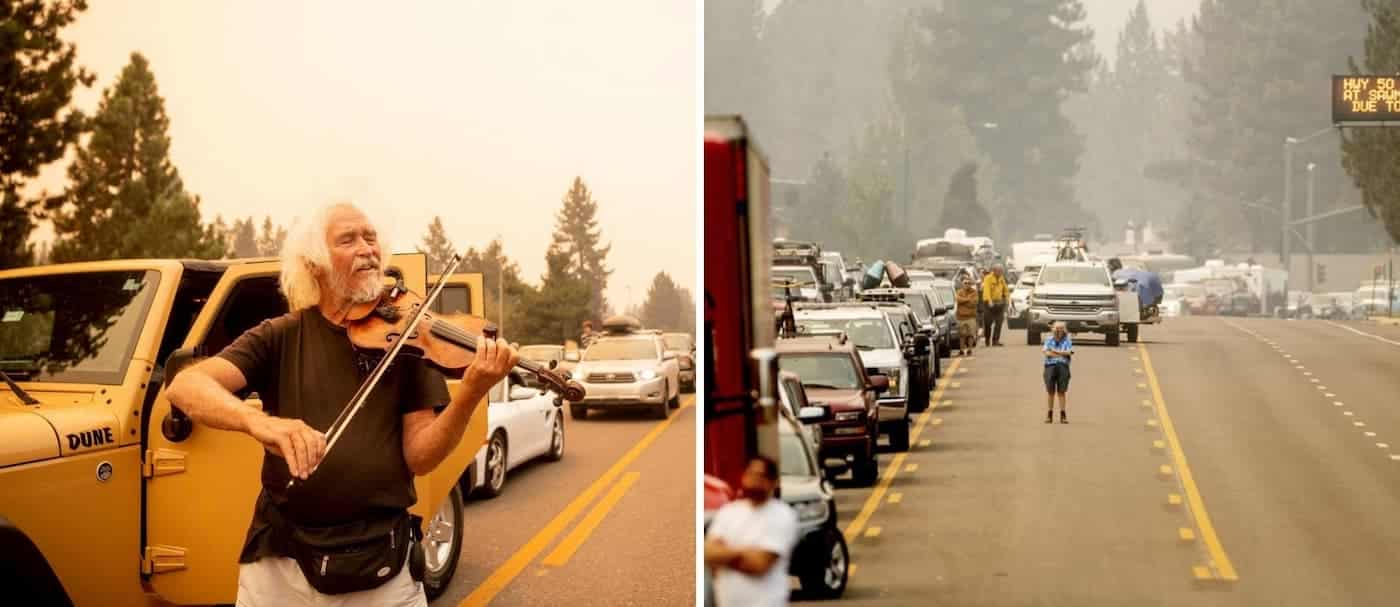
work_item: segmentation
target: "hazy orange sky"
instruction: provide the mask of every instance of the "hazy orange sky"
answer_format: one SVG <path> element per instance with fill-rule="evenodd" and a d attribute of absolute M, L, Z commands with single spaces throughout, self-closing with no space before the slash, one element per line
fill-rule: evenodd
<path fill-rule="evenodd" d="M 95 86 L 77 93 L 77 105 L 90 112 L 136 50 L 149 59 L 171 120 L 172 157 L 189 191 L 201 196 L 204 216 L 272 218 L 282 224 L 330 199 L 348 198 L 382 219 L 396 251 L 412 250 L 434 215 L 441 215 L 459 249 L 483 245 L 499 233 L 527 280 L 538 284 L 560 199 L 576 175 L 582 176 L 600 202 L 599 221 L 605 240 L 611 242 L 609 297 L 619 308 L 642 301 L 653 275 L 661 269 L 695 292 L 697 106 L 696 69 L 697 10 L 692 2 L 647 0 L 516 2 L 408 2 L 97 0 L 66 33 L 77 44 L 79 62 L 97 75 Z M 44 186 L 59 190 L 67 178 L 52 168 L 44 176 Z"/>

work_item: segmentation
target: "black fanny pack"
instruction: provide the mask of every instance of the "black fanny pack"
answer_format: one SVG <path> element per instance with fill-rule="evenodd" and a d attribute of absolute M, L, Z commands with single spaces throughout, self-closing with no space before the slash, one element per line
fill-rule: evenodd
<path fill-rule="evenodd" d="M 420 517 L 406 513 L 385 530 L 385 524 L 356 523 L 327 527 L 308 527 L 291 524 L 277 514 L 274 507 L 268 507 L 274 540 L 283 547 L 282 552 L 296 561 L 309 584 L 320 593 L 334 595 L 374 589 L 398 575 L 410 555 L 410 549 L 418 554 L 418 524 Z M 421 581 L 421 569 L 415 562 L 411 569 L 414 579 Z"/>

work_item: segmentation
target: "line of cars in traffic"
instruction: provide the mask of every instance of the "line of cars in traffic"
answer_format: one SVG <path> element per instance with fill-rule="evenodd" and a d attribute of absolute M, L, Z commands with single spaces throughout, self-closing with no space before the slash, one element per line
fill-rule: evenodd
<path fill-rule="evenodd" d="M 574 420 L 586 420 L 590 410 L 644 410 L 663 420 L 678 406 L 681 393 L 695 390 L 694 339 L 689 333 L 670 333 L 643 329 L 635 317 L 617 316 L 604 321 L 604 332 L 583 349 L 557 344 L 526 345 L 519 349 L 520 356 L 565 374 L 583 384 L 587 395 L 582 402 L 564 402 Z M 565 428 L 561 407 L 554 406 L 555 393 L 545 390 L 532 376 L 513 373 L 489 392 L 487 439 L 464 474 L 462 482 L 463 492 L 491 499 L 502 493 L 508 472 L 535 459 L 558 461 L 564 456 Z"/>

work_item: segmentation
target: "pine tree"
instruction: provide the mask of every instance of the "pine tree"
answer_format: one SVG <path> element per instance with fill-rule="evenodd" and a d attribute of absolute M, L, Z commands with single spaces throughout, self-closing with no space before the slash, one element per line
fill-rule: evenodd
<path fill-rule="evenodd" d="M 441 273 L 449 264 L 453 255 L 458 254 L 455 247 L 448 236 L 439 216 L 435 216 L 417 250 L 427 256 L 429 274 Z"/>
<path fill-rule="evenodd" d="M 513 339 L 519 339 L 520 343 L 561 344 L 566 340 L 579 338 L 582 322 L 590 317 L 590 311 L 588 307 L 591 290 L 590 284 L 570 271 L 570 256 L 559 248 L 551 246 L 546 253 L 547 269 L 539 289 L 526 292 Z"/>
<path fill-rule="evenodd" d="M 695 309 L 692 294 L 680 286 L 663 270 L 654 277 L 646 298 L 639 311 L 639 317 L 644 327 L 669 332 L 685 332 L 693 334 Z"/>
<path fill-rule="evenodd" d="M 1400 150 L 1400 133 L 1392 128 L 1363 128 L 1354 130 L 1345 137 L 1342 145 L 1344 167 L 1362 192 L 1362 200 L 1371 215 L 1381 221 L 1393 243 L 1400 243 L 1400 165 L 1395 158 L 1396 150 Z M 1371 19 L 1364 45 L 1363 71 L 1354 57 L 1349 61 L 1352 74 L 1400 74 L 1400 8 L 1393 3 L 1382 0 L 1363 0 L 1364 7 L 1370 13 Z"/>
<path fill-rule="evenodd" d="M 247 216 L 246 218 L 235 221 L 231 230 L 231 240 L 232 258 L 243 259 L 258 257 L 260 253 L 252 218 Z"/>
<path fill-rule="evenodd" d="M 967 230 L 968 234 L 988 234 L 991 230 L 991 217 L 978 199 L 976 170 L 978 166 L 974 163 L 966 163 L 955 172 L 950 180 L 945 198 L 940 224 L 952 228 L 959 228 Z"/>
<path fill-rule="evenodd" d="M 87 9 L 85 0 L 58 2 L 47 0 L 8 0 L 0 4 L 0 94 L 0 270 L 33 263 L 33 248 L 26 243 L 34 227 L 32 214 L 36 202 L 23 199 L 20 194 L 28 180 L 38 175 L 41 167 L 62 158 L 68 146 L 75 143 L 87 127 L 84 113 L 69 107 L 74 89 L 79 85 L 91 86 L 93 75 L 76 64 L 76 46 L 61 39 L 60 31 L 75 21 L 79 13 Z"/>
<path fill-rule="evenodd" d="M 483 317 L 500 321 L 500 281 L 504 278 L 504 293 L 506 301 L 506 329 L 513 337 L 519 329 L 525 328 L 529 323 L 524 321 L 529 299 L 534 293 L 534 289 L 521 280 L 519 266 L 504 254 L 503 245 L 500 240 L 493 240 L 482 250 L 470 247 L 462 254 L 463 258 L 457 272 L 475 272 L 483 274 Z"/>
<path fill-rule="evenodd" d="M 606 259 L 612 245 L 603 245 L 596 217 L 598 206 L 591 193 L 580 177 L 576 177 L 571 187 L 563 198 L 562 207 L 556 215 L 556 225 L 551 248 L 556 249 L 569 258 L 569 272 L 590 284 L 591 290 L 589 308 L 590 318 L 601 321 L 601 312 L 609 307 L 603 294 L 612 271 L 606 265 Z"/>
<path fill-rule="evenodd" d="M 1091 44 L 1092 30 L 1083 24 L 1086 15 L 1080 0 L 948 0 L 939 8 L 923 10 L 919 20 L 924 40 L 910 64 L 917 81 L 906 94 L 915 99 L 926 99 L 961 109 L 966 126 L 976 139 L 978 149 L 987 154 L 996 167 L 1005 197 L 1000 214 L 1004 219 L 1000 241 L 1024 237 L 1050 227 L 1082 222 L 1087 218 L 1076 201 L 1070 180 L 1075 176 L 1084 144 L 1062 111 L 1062 100 L 1069 94 L 1084 91 L 1089 74 L 1098 61 Z"/>
<path fill-rule="evenodd" d="M 270 216 L 266 216 L 256 243 L 259 257 L 274 257 L 279 256 L 286 237 L 286 229 L 280 226 L 274 226 Z"/>
<path fill-rule="evenodd" d="M 186 192 L 181 177 L 169 158 L 168 118 L 146 58 L 134 52 L 115 85 L 104 92 L 93 122 L 93 135 L 69 169 L 70 186 L 61 198 L 48 203 L 56 237 L 53 253 L 54 262 L 143 257 L 220 257 L 224 245 L 210 238 L 200 220 L 199 199 Z"/>
<path fill-rule="evenodd" d="M 219 251 L 217 256 L 211 257 L 218 259 L 226 259 L 234 257 L 232 243 L 233 239 L 232 232 L 225 222 L 221 214 L 218 214 L 213 222 L 205 226 L 205 240 L 218 244 Z"/>

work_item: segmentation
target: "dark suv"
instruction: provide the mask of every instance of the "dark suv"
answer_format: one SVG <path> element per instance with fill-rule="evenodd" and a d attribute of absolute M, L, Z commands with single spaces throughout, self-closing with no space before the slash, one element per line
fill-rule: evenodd
<path fill-rule="evenodd" d="M 855 345 L 842 337 L 819 336 L 778 340 L 777 345 L 780 370 L 797 374 L 812 405 L 826 404 L 830 409 L 830 419 L 820 424 L 821 434 L 819 460 L 829 472 L 838 473 L 849 467 L 856 482 L 867 486 L 873 484 L 878 476 L 877 442 L 879 434 L 879 410 L 876 395 L 888 387 L 888 380 L 883 376 L 867 376 Z M 839 464 L 827 464 L 832 459 L 839 460 Z"/>

